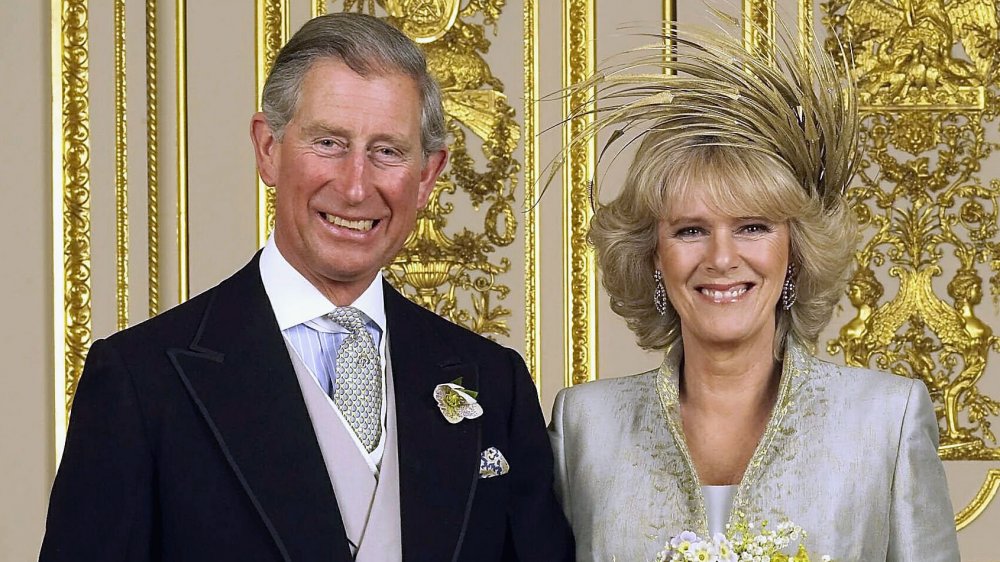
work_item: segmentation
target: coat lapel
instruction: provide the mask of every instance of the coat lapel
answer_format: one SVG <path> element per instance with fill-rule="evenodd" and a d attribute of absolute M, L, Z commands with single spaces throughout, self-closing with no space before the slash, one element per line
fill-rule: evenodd
<path fill-rule="evenodd" d="M 283 560 L 350 560 L 350 553 L 340 513 L 311 422 L 286 349 L 259 275 L 259 252 L 250 263 L 211 292 L 201 325 L 189 349 L 172 349 L 168 352 L 179 375 L 219 444 L 222 452 L 274 540 L 277 550 Z"/>
<path fill-rule="evenodd" d="M 440 412 L 432 395 L 435 386 L 461 377 L 466 388 L 479 390 L 479 375 L 475 364 L 464 363 L 428 321 L 429 312 L 410 302 L 387 284 L 384 288 L 388 331 L 391 336 L 390 354 L 394 376 L 397 422 L 403 557 L 447 561 L 456 559 L 460 551 L 478 478 L 481 446 L 481 419 L 464 420 L 457 424 L 449 424 Z"/>

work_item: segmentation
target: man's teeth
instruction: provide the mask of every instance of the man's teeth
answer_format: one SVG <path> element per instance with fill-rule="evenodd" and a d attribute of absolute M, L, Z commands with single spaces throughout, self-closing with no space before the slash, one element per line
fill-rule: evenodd
<path fill-rule="evenodd" d="M 332 224 L 354 230 L 365 232 L 371 230 L 374 224 L 374 220 L 349 220 L 327 213 L 325 216 L 326 220 Z"/>
<path fill-rule="evenodd" d="M 701 289 L 701 293 L 716 301 L 722 301 L 735 299 L 745 293 L 749 289 L 745 286 L 741 286 L 729 290 L 723 291 L 707 289 Z"/>

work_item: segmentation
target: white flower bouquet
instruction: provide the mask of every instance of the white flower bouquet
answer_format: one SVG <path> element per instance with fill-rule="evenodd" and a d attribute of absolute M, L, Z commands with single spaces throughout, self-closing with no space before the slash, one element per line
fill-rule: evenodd
<path fill-rule="evenodd" d="M 807 535 L 799 526 L 789 521 L 782 522 L 773 530 L 768 528 L 766 521 L 757 526 L 744 520 L 739 520 L 728 528 L 729 534 L 716 533 L 712 538 L 702 538 L 690 531 L 685 531 L 672 538 L 654 560 L 654 562 L 812 562 L 807 552 L 800 542 Z M 797 553 L 792 555 L 784 553 L 790 546 L 796 543 L 800 544 Z M 831 562 L 830 556 L 824 556 L 816 562 Z"/>

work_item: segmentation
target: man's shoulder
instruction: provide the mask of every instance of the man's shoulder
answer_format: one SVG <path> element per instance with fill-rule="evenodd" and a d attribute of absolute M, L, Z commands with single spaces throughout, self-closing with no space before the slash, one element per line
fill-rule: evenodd
<path fill-rule="evenodd" d="M 392 297 L 387 293 L 387 302 L 391 302 L 393 306 L 398 307 L 403 316 L 420 320 L 418 324 L 406 326 L 406 329 L 417 329 L 428 330 L 437 339 L 449 342 L 450 346 L 464 351 L 470 355 L 486 352 L 507 352 L 506 347 L 463 326 L 457 324 L 411 301 L 400 293 L 392 289 Z"/>
<path fill-rule="evenodd" d="M 190 343 L 200 324 L 207 306 L 218 286 L 216 286 L 190 299 L 139 323 L 111 335 L 106 338 L 109 343 L 118 348 L 147 347 L 154 344 L 160 347 L 185 346 Z"/>

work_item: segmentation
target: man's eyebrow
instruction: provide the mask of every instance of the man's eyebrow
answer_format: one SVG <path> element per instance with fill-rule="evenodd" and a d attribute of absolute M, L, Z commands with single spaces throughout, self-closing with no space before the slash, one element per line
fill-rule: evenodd
<path fill-rule="evenodd" d="M 342 129 L 338 127 L 323 123 L 314 122 L 302 127 L 302 133 L 308 136 L 323 135 L 328 135 L 332 134 L 337 135 L 341 135 L 344 133 Z"/>

